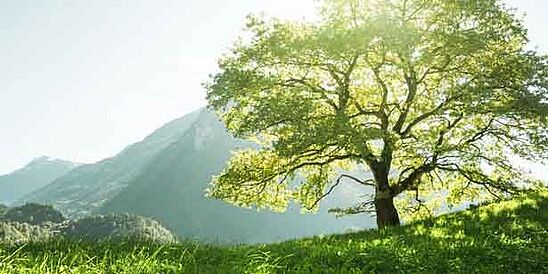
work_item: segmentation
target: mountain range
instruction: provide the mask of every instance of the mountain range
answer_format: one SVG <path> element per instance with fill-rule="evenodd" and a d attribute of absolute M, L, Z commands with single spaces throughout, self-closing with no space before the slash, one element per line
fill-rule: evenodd
<path fill-rule="evenodd" d="M 46 156 L 42 156 L 33 160 L 25 166 L 8 174 L 2 175 L 0 177 L 0 203 L 10 204 L 38 189 L 50 183 L 55 179 L 65 174 L 80 164 L 52 158 Z"/>
<path fill-rule="evenodd" d="M 18 200 L 16 204 L 31 202 L 50 204 L 71 218 L 76 218 L 97 214 L 120 213 L 131 213 L 154 218 L 182 237 L 210 241 L 244 243 L 270 242 L 305 236 L 340 232 L 373 227 L 375 223 L 371 217 L 364 215 L 339 218 L 326 212 L 328 208 L 350 206 L 359 201 L 359 195 L 365 194 L 361 188 L 350 184 L 341 186 L 325 201 L 317 214 L 302 214 L 297 206 L 293 205 L 284 213 L 267 212 L 235 207 L 222 201 L 210 199 L 204 196 L 211 177 L 223 169 L 233 150 L 249 147 L 253 144 L 232 137 L 226 130 L 223 124 L 215 114 L 205 109 L 200 109 L 171 122 L 157 130 L 140 142 L 129 146 L 113 157 L 91 164 L 81 165 Z"/>

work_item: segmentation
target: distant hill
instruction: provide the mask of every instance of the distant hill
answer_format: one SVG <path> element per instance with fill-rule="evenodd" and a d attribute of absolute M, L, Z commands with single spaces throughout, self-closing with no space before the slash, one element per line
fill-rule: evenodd
<path fill-rule="evenodd" d="M 66 218 L 59 211 L 55 210 L 52 206 L 48 205 L 42 205 L 31 203 L 29 203 L 22 206 L 9 208 L 6 213 L 0 216 L 0 221 L 7 221 L 23 223 L 27 223 L 33 225 L 43 225 L 47 223 L 59 223 L 64 222 Z"/>
<path fill-rule="evenodd" d="M 57 178 L 65 174 L 80 164 L 43 156 L 35 159 L 22 168 L 5 175 L 0 176 L 0 203 L 10 204 L 28 194 L 48 184 Z"/>
<path fill-rule="evenodd" d="M 119 243 L 125 241 L 135 241 L 153 243 L 176 243 L 176 238 L 172 233 L 155 220 L 136 215 L 124 214 L 110 214 L 105 216 L 101 215 L 96 215 L 69 222 L 61 231 L 61 235 L 64 239 L 76 241 L 101 242 L 108 242 Z"/>
<path fill-rule="evenodd" d="M 136 215 L 124 214 L 95 215 L 75 220 L 67 220 L 61 213 L 49 205 L 44 205 L 29 203 L 19 207 L 5 208 L 0 214 L 0 245 L 16 245 L 24 243 L 36 243 L 55 239 L 56 241 L 65 240 L 75 241 L 120 243 L 125 241 L 155 243 L 175 243 L 177 240 L 175 236 L 158 222 L 152 219 Z"/>
<path fill-rule="evenodd" d="M 304 236 L 346 231 L 357 228 L 374 227 L 374 222 L 371 217 L 362 215 L 338 219 L 326 210 L 331 207 L 350 206 L 359 196 L 361 189 L 350 185 L 342 186 L 334 196 L 327 200 L 325 205 L 317 215 L 302 215 L 295 207 L 287 213 L 258 212 L 253 210 L 234 207 L 222 201 L 214 200 L 204 197 L 204 193 L 212 176 L 222 170 L 230 156 L 232 150 L 250 145 L 229 135 L 216 115 L 206 110 L 202 109 L 169 123 L 152 134 L 141 142 L 133 145 L 114 157 L 95 164 L 82 166 L 26 197 L 20 202 L 27 201 L 51 204 L 70 217 L 82 217 L 90 214 L 129 213 L 152 217 L 183 237 L 188 237 L 226 242 L 268 242 Z"/>
<path fill-rule="evenodd" d="M 34 202 L 44 204 L 52 204 L 70 218 L 88 216 L 94 211 L 99 209 L 103 203 L 115 196 L 132 182 L 153 159 L 161 151 L 179 138 L 192 124 L 198 117 L 199 112 L 194 112 L 180 119 L 175 120 L 165 125 L 140 142 L 129 146 L 115 156 L 93 164 L 82 165 L 37 191 L 20 199 L 17 203 Z"/>

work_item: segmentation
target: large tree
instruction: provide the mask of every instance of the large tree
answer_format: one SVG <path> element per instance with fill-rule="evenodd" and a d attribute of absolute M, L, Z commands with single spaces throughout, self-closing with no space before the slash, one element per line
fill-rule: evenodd
<path fill-rule="evenodd" d="M 231 52 L 219 60 L 220 70 L 207 85 L 209 106 L 220 113 L 230 132 L 239 138 L 252 139 L 260 144 L 255 148 L 236 152 L 223 172 L 214 178 L 208 195 L 240 205 L 279 210 L 286 208 L 290 200 L 295 199 L 305 208 L 312 209 L 341 182 L 354 182 L 375 190 L 372 199 L 345 210 L 346 213 L 375 212 L 379 228 L 400 224 L 394 198 L 405 192 L 420 197 L 433 190 L 448 196 L 454 202 L 464 197 L 470 199 L 484 192 L 499 196 L 531 186 L 532 181 L 512 163 L 515 156 L 541 162 L 548 159 L 548 91 L 548 58 L 526 50 L 527 34 L 520 20 L 497 0 L 324 0 L 318 22 L 291 22 L 250 17 L 247 25 L 248 35 L 238 41 Z M 371 171 L 372 179 L 358 178 L 345 171 L 360 165 Z"/>

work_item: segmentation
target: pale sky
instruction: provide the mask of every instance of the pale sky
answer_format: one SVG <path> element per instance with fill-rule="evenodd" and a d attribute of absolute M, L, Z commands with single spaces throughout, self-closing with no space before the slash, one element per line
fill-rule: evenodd
<path fill-rule="evenodd" d="M 205 105 L 205 93 L 201 85 L 216 68 L 216 59 L 241 35 L 246 15 L 263 11 L 269 16 L 293 19 L 313 18 L 315 0 L 93 0 L 0 0 L 0 175 L 23 166 L 34 158 L 44 155 L 67 160 L 89 163 L 114 155 L 128 145 L 142 139 L 163 124 Z M 526 13 L 525 25 L 530 31 L 531 45 L 548 54 L 548 18 L 548 0 L 506 0 L 509 4 Z"/>

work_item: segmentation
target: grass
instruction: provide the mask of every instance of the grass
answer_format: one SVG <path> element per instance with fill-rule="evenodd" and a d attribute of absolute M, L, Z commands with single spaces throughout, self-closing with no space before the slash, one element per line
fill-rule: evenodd
<path fill-rule="evenodd" d="M 20 246 L 0 247 L 0 273 L 175 273 L 548 273 L 548 190 L 473 209 L 413 223 L 406 226 L 380 231 L 373 230 L 356 233 L 311 238 L 266 245 L 236 246 L 218 246 L 187 243 L 172 245 L 158 245 L 142 243 L 99 244 L 58 241 L 45 243 L 33 243 Z"/>

